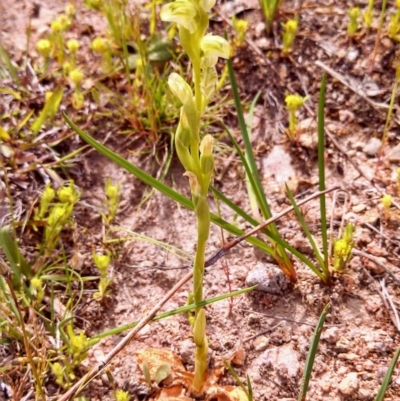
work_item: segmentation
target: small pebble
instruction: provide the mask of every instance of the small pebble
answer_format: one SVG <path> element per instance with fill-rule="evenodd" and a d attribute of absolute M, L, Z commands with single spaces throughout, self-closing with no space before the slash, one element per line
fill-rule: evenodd
<path fill-rule="evenodd" d="M 346 375 L 344 379 L 340 382 L 339 387 L 339 391 L 344 395 L 348 396 L 353 394 L 358 390 L 359 384 L 358 376 L 357 372 L 351 372 Z"/>
<path fill-rule="evenodd" d="M 382 143 L 381 139 L 373 137 L 372 137 L 365 146 L 364 145 L 363 152 L 367 155 L 373 157 L 377 155 L 382 145 Z"/>

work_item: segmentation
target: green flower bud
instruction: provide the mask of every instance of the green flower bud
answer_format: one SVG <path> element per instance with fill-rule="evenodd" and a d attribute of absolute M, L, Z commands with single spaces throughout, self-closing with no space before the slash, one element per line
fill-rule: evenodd
<path fill-rule="evenodd" d="M 53 200 L 55 196 L 55 191 L 51 188 L 50 184 L 47 184 L 44 190 L 42 197 L 41 196 L 40 207 L 39 212 L 37 217 L 40 219 L 44 217 L 47 212 L 48 208 L 50 204 Z"/>
<path fill-rule="evenodd" d="M 79 195 L 77 191 L 75 189 L 73 181 L 71 179 L 70 185 L 61 187 L 57 192 L 58 197 L 61 202 L 63 203 L 72 204 L 76 203 L 79 199 Z"/>
<path fill-rule="evenodd" d="M 69 77 L 71 81 L 75 87 L 79 87 L 84 77 L 84 74 L 78 69 L 74 69 L 69 73 Z"/>
<path fill-rule="evenodd" d="M 203 138 L 203 139 L 200 145 L 200 151 L 201 155 L 200 157 L 200 161 L 202 172 L 203 174 L 207 174 L 213 171 L 214 165 L 214 158 L 212 153 L 214 140 L 212 136 L 208 134 Z"/>
<path fill-rule="evenodd" d="M 107 271 L 107 269 L 110 263 L 110 254 L 108 254 L 108 253 L 104 255 L 102 254 L 93 253 L 93 260 L 95 264 L 99 271 L 103 274 Z"/>
<path fill-rule="evenodd" d="M 191 143 L 191 134 L 189 129 L 186 125 L 186 128 L 182 122 L 182 113 L 181 115 L 181 121 L 178 126 L 176 134 L 176 140 L 179 140 L 185 147 L 189 147 Z"/>
<path fill-rule="evenodd" d="M 84 103 L 84 97 L 83 93 L 78 92 L 74 92 L 72 95 L 72 104 L 74 108 L 78 110 L 82 108 Z"/>
<path fill-rule="evenodd" d="M 68 220 L 72 211 L 72 207 L 66 204 L 56 204 L 51 211 L 47 220 L 47 221 L 49 225 L 49 231 L 52 231 L 55 227 L 59 226 L 63 226 Z"/>
<path fill-rule="evenodd" d="M 110 199 L 115 200 L 119 198 L 120 184 L 114 185 L 112 183 L 110 179 L 106 180 L 105 189 L 106 196 Z"/>

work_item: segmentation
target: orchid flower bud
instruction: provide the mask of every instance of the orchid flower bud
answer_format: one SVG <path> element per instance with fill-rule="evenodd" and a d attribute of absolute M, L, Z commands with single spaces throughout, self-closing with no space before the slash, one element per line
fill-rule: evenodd
<path fill-rule="evenodd" d="M 203 174 L 207 174 L 212 172 L 214 167 L 214 158 L 212 154 L 213 144 L 214 140 L 212 136 L 208 133 L 203 139 L 200 145 L 200 154 L 201 152 L 200 161 L 201 169 Z"/>

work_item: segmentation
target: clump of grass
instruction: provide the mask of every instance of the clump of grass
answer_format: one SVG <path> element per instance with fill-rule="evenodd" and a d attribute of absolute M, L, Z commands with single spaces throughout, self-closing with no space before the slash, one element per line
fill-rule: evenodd
<path fill-rule="evenodd" d="M 260 0 L 260 2 L 263 14 L 266 24 L 266 31 L 268 35 L 270 35 L 275 17 L 279 7 L 282 2 L 282 0 Z"/>

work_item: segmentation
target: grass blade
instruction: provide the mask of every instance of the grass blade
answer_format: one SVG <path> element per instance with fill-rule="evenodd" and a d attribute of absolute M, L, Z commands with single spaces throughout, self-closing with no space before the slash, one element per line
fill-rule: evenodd
<path fill-rule="evenodd" d="M 209 305 L 213 303 L 218 302 L 231 297 L 241 295 L 245 293 L 249 292 L 256 288 L 256 286 L 246 288 L 242 289 L 225 294 L 212 298 L 204 300 L 198 303 L 190 304 L 170 311 L 164 312 L 155 316 L 152 320 L 153 321 L 161 320 L 165 318 L 173 316 L 181 313 L 185 313 L 192 310 Z M 97 341 L 102 338 L 109 337 L 107 336 L 118 334 L 127 330 L 131 329 L 136 326 L 138 322 L 134 322 L 128 324 L 116 327 L 112 329 L 99 334 L 92 338 L 91 341 Z"/>
<path fill-rule="evenodd" d="M 17 71 L 14 66 L 7 53 L 3 46 L 0 43 L 0 60 L 1 64 L 4 64 L 13 81 L 16 85 L 20 86 L 20 82 Z"/>
<path fill-rule="evenodd" d="M 21 253 L 17 241 L 13 237 L 10 232 L 10 226 L 5 226 L 0 229 L 0 246 L 3 250 L 10 265 L 13 274 L 15 278 L 15 282 L 21 284 L 21 274 L 25 275 L 25 277 L 29 279 L 33 277 L 33 273 L 31 268 Z M 14 278 L 13 283 L 14 285 Z"/>
<path fill-rule="evenodd" d="M 146 184 L 151 186 L 178 203 L 190 210 L 195 210 L 192 201 L 151 176 L 139 168 L 133 165 L 97 141 L 74 124 L 64 112 L 63 114 L 64 118 L 68 124 L 78 135 L 90 145 L 102 154 L 138 178 Z M 241 236 L 244 232 L 233 225 L 229 223 L 212 213 L 210 216 L 212 222 L 231 233 L 237 236 Z M 245 239 L 247 241 L 255 246 L 268 253 L 268 247 L 264 242 L 254 237 L 249 237 Z"/>
<path fill-rule="evenodd" d="M 307 393 L 312 370 L 320 338 L 322 332 L 322 328 L 325 321 L 325 319 L 330 307 L 329 302 L 324 308 L 315 329 L 314 334 L 309 351 L 306 362 L 303 376 L 302 383 L 298 399 L 298 401 L 305 401 Z"/>
<path fill-rule="evenodd" d="M 324 261 L 322 257 L 319 249 L 315 242 L 315 241 L 310 231 L 302 213 L 297 205 L 296 201 L 293 196 L 287 184 L 286 185 L 286 192 L 293 207 L 297 218 L 313 249 L 315 255 L 320 265 L 323 272 L 324 272 Z M 323 280 L 326 281 L 326 278 Z"/>
<path fill-rule="evenodd" d="M 303 254 L 280 237 L 277 237 L 272 233 L 263 228 L 262 232 L 271 238 L 271 240 L 277 243 L 288 251 L 309 267 L 322 281 L 325 281 L 325 277 L 317 267 Z M 227 198 L 222 193 L 212 186 L 210 188 L 218 199 L 225 203 L 229 207 L 248 222 L 254 226 L 257 226 L 259 223 L 253 218 Z M 264 244 L 264 248 L 260 248 L 273 257 L 275 257 L 275 250 L 266 244 L 262 242 Z M 259 242 L 261 240 L 255 239 Z"/>
<path fill-rule="evenodd" d="M 246 155 L 245 162 L 241 159 L 245 167 L 247 177 L 248 177 L 264 219 L 268 219 L 272 216 L 261 181 L 257 168 L 253 152 L 250 138 L 244 118 L 243 111 L 241 104 L 233 67 L 232 60 L 228 58 L 228 68 L 234 101 L 238 117 L 239 124 L 244 142 Z M 275 258 L 282 270 L 288 272 L 288 275 L 292 281 L 296 281 L 297 277 L 293 265 L 286 252 L 281 246 L 276 245 Z M 281 237 L 274 223 L 269 226 L 271 232 L 275 234 L 276 237 Z M 234 137 L 228 133 L 232 139 Z"/>
<path fill-rule="evenodd" d="M 400 355 L 400 347 L 399 347 L 396 352 L 392 359 L 392 360 L 384 379 L 379 390 L 376 399 L 375 397 L 375 401 L 383 401 L 385 396 L 386 391 L 389 385 L 398 359 Z"/>
<path fill-rule="evenodd" d="M 53 119 L 57 111 L 63 95 L 63 88 L 57 88 L 47 100 L 44 107 L 39 116 L 31 125 L 31 129 L 35 135 L 37 134 L 44 123 L 47 117 L 50 117 L 50 119 Z"/>
<path fill-rule="evenodd" d="M 325 190 L 325 134 L 324 127 L 325 129 L 324 118 L 325 95 L 326 89 L 326 74 L 324 74 L 321 81 L 318 109 L 318 163 L 319 185 L 319 190 L 321 191 Z M 320 214 L 321 224 L 322 246 L 324 258 L 324 262 L 322 266 L 326 277 L 329 281 L 328 250 L 328 237 L 327 232 L 326 209 L 326 201 L 325 194 L 320 196 Z"/>

